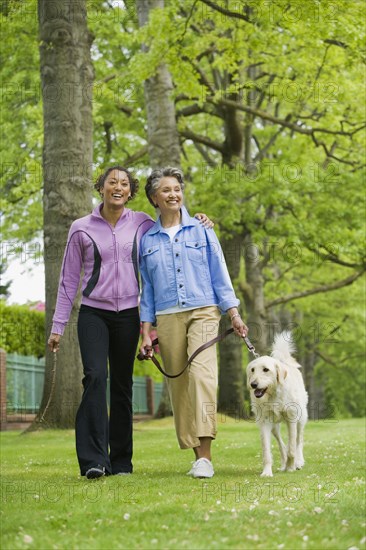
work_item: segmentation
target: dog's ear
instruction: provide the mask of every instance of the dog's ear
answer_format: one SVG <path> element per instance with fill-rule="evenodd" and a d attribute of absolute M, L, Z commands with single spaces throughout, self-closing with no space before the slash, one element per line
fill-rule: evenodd
<path fill-rule="evenodd" d="M 283 383 L 287 376 L 287 371 L 285 367 L 282 363 L 278 363 L 277 361 L 276 365 L 277 381 L 279 384 L 283 384 Z"/>

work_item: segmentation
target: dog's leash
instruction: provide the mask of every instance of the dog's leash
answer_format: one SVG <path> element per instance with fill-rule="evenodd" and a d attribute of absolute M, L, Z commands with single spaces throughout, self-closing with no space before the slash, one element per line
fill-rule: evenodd
<path fill-rule="evenodd" d="M 42 424 L 44 421 L 45 423 L 45 418 L 46 414 L 51 402 L 53 395 L 55 387 L 56 379 L 57 354 L 57 353 L 53 351 L 53 367 L 51 373 L 51 386 L 49 395 L 47 403 L 44 409 L 38 424 Z"/>
<path fill-rule="evenodd" d="M 154 355 L 152 356 L 145 355 L 140 352 L 137 356 L 137 359 L 141 360 L 147 360 L 151 359 L 160 372 L 165 376 L 172 379 L 181 376 L 190 365 L 197 355 L 206 349 L 215 344 L 223 340 L 230 334 L 234 332 L 234 328 L 230 328 L 216 337 L 206 343 L 202 345 L 191 355 L 183 369 L 177 374 L 173 375 L 167 373 L 161 366 L 158 360 Z M 249 352 L 253 354 L 256 359 L 259 355 L 255 350 L 254 346 L 246 335 L 243 339 L 249 351 Z M 158 345 L 158 337 L 152 341 L 152 347 Z"/>

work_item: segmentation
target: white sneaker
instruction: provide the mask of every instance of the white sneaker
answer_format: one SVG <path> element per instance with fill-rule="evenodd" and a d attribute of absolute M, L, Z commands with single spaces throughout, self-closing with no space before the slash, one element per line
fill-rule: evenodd
<path fill-rule="evenodd" d="M 189 472 L 188 471 L 186 475 L 188 476 L 192 476 L 194 471 L 194 468 L 197 461 L 193 461 L 191 462 L 192 466 Z"/>
<path fill-rule="evenodd" d="M 212 464 L 211 461 L 205 458 L 200 458 L 193 464 L 192 469 L 192 477 L 197 478 L 212 478 L 214 474 L 214 469 Z"/>

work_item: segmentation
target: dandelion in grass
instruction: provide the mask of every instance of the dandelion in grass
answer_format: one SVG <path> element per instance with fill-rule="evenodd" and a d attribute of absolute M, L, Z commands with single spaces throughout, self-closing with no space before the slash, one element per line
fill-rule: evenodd
<path fill-rule="evenodd" d="M 257 541 L 259 540 L 259 538 L 258 534 L 254 534 L 252 535 L 247 535 L 247 537 L 246 538 L 250 540 Z"/>

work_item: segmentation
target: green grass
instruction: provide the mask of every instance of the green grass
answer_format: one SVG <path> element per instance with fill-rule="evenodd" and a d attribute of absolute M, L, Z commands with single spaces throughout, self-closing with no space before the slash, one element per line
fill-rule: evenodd
<path fill-rule="evenodd" d="M 122 477 L 111 477 L 90 481 L 79 477 L 74 448 L 74 433 L 70 431 L 46 431 L 22 435 L 18 432 L 1 432 L 2 483 L 1 548 L 6 549 L 28 548 L 45 549 L 231 549 L 360 549 L 365 547 L 364 472 L 365 436 L 363 419 L 309 422 L 305 434 L 305 466 L 302 471 L 291 473 L 277 472 L 279 454 L 274 444 L 275 473 L 273 478 L 261 478 L 261 453 L 258 428 L 252 423 L 219 417 L 219 434 L 213 446 L 215 477 L 211 480 L 195 480 L 186 476 L 194 453 L 178 449 L 171 419 L 135 423 L 134 475 Z"/>

